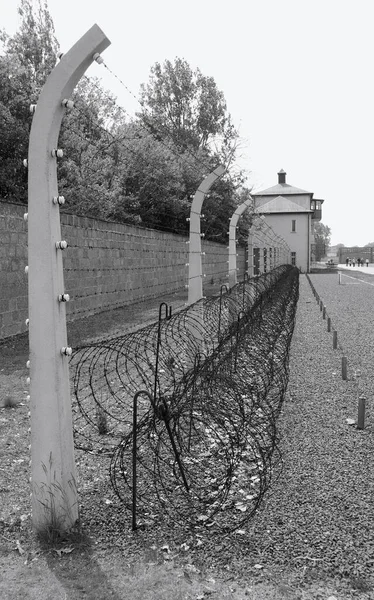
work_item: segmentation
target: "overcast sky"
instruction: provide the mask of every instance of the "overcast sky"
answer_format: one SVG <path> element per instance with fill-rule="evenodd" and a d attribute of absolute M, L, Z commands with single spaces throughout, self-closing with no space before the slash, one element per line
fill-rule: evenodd
<path fill-rule="evenodd" d="M 278 171 L 282 168 L 287 172 L 287 182 L 313 193 L 315 198 L 324 200 L 322 222 L 332 229 L 332 244 L 363 245 L 374 240 L 373 154 L 374 132 L 374 95 L 373 72 L 374 46 L 372 0 L 229 0 L 190 0 L 182 3 L 175 0 L 138 0 L 127 2 L 119 0 L 47 0 L 62 50 L 66 51 L 96 22 L 113 43 L 103 54 L 106 63 L 137 96 L 141 82 L 147 82 L 152 64 L 177 57 L 185 58 L 192 68 L 199 67 L 204 75 L 213 76 L 218 86 L 224 92 L 229 111 L 246 145 L 240 163 L 249 173 L 248 183 L 257 191 L 276 184 Z M 95 64 L 87 73 L 103 76 L 103 84 L 117 95 L 119 103 L 132 114 L 140 108 L 133 97 L 100 67 Z M 17 0 L 6 0 L 0 7 L 0 25 L 12 34 L 18 28 Z"/>

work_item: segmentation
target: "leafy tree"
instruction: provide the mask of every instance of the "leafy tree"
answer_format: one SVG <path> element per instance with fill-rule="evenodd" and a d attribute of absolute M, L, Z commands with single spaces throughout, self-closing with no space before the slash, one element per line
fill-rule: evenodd
<path fill-rule="evenodd" d="M 54 32 L 53 24 L 46 3 L 42 5 L 41 0 L 22 0 L 18 9 L 21 19 L 20 31 L 10 38 L 3 30 L 0 34 L 0 40 L 3 50 L 0 60 L 0 153 L 1 160 L 0 179 L 0 197 L 27 202 L 27 174 L 22 164 L 23 158 L 27 157 L 28 147 L 28 137 L 31 120 L 29 110 L 30 104 L 36 102 L 40 89 L 44 83 L 47 76 L 55 64 L 58 45 Z"/>
<path fill-rule="evenodd" d="M 176 58 L 173 63 L 167 59 L 162 66 L 157 62 L 151 69 L 151 74 L 148 83 L 141 86 L 140 101 L 143 107 L 139 115 L 145 125 L 154 133 L 164 139 L 169 137 L 178 148 L 195 150 L 202 148 L 209 150 L 209 145 L 220 137 L 223 145 L 237 138 L 238 134 L 232 125 L 230 116 L 227 112 L 226 102 L 223 93 L 218 89 L 213 77 L 203 76 L 199 69 L 193 71 L 188 63 L 184 59 Z"/>
<path fill-rule="evenodd" d="M 326 255 L 327 250 L 330 244 L 331 236 L 331 231 L 330 227 L 320 222 L 314 223 L 315 252 L 317 261 L 321 260 L 322 257 Z"/>

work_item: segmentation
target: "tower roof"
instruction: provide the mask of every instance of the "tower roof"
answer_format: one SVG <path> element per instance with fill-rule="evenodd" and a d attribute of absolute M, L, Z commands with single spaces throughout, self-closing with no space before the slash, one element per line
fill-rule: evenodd
<path fill-rule="evenodd" d="M 313 193 L 294 186 L 290 185 L 286 183 L 286 173 L 282 168 L 278 173 L 278 182 L 276 185 L 261 191 L 251 195 L 254 196 L 273 196 L 297 194 L 297 195 L 304 194 L 313 195 Z"/>

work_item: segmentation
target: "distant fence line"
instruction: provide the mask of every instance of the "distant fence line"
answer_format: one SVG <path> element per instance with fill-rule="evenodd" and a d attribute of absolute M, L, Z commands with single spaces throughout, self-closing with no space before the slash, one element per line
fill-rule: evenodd
<path fill-rule="evenodd" d="M 183 289 L 187 282 L 188 240 L 186 236 L 93 218 L 65 213 L 61 213 L 62 238 L 68 242 L 68 248 L 64 253 L 65 292 L 71 296 L 71 300 L 67 305 L 67 319 L 71 320 L 156 297 Z M 0 340 L 26 331 L 25 321 L 28 315 L 28 294 L 25 267 L 27 263 L 27 225 L 23 216 L 27 209 L 26 205 L 0 200 Z M 228 277 L 228 245 L 203 240 L 203 272 L 206 276 L 204 286 L 225 281 Z M 237 251 L 238 279 L 243 278 L 246 265 L 245 248 L 238 246 Z"/>

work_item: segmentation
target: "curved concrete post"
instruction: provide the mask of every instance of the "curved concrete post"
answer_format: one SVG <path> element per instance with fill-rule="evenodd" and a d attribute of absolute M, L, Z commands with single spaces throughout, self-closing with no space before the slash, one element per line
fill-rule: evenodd
<path fill-rule="evenodd" d="M 253 226 L 249 229 L 248 234 L 248 243 L 247 241 L 248 249 L 248 275 L 251 279 L 254 275 L 254 256 L 253 235 Z"/>
<path fill-rule="evenodd" d="M 243 213 L 246 209 L 253 205 L 253 201 L 252 197 L 250 197 L 238 207 L 233 214 L 230 220 L 229 231 L 229 284 L 230 288 L 237 284 L 237 267 L 236 230 L 237 225 L 239 218 Z"/>
<path fill-rule="evenodd" d="M 190 214 L 189 258 L 188 296 L 188 305 L 200 300 L 203 296 L 202 274 L 201 229 L 200 223 L 202 206 L 205 196 L 215 181 L 225 173 L 225 167 L 220 165 L 203 180 L 195 194 L 192 202 Z"/>
<path fill-rule="evenodd" d="M 79 80 L 94 59 L 93 55 L 102 51 L 109 46 L 110 42 L 98 26 L 94 25 L 62 58 L 49 76 L 41 92 L 35 112 L 30 133 L 28 163 L 28 238 L 29 288 L 30 398 L 31 426 L 31 468 L 32 520 L 34 526 L 39 532 L 53 526 L 63 531 L 70 529 L 78 517 L 78 509 L 73 439 L 68 357 L 71 352 L 67 342 L 65 306 L 63 269 L 62 252 L 67 244 L 61 239 L 56 162 L 62 151 L 57 151 L 57 141 L 66 103 Z"/>

